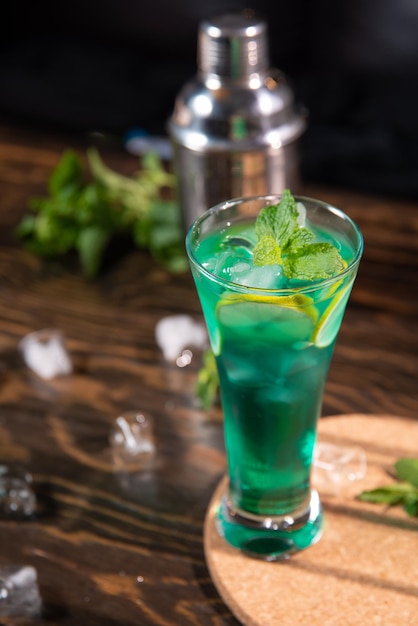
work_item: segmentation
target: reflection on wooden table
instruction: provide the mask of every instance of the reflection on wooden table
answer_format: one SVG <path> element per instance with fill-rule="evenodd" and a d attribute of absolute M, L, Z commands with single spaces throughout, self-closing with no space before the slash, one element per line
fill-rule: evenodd
<path fill-rule="evenodd" d="M 144 252 L 136 250 L 120 258 L 95 281 L 87 281 L 76 270 L 43 263 L 22 249 L 12 232 L 27 208 L 28 197 L 45 193 L 47 178 L 64 148 L 71 146 L 84 152 L 89 142 L 10 128 L 0 128 L 0 463 L 17 463 L 31 471 L 38 502 L 37 515 L 27 520 L 3 520 L 0 524 L 0 564 L 25 564 L 35 567 L 44 607 L 43 624 L 87 625 L 230 626 L 238 624 L 217 593 L 208 573 L 203 554 L 203 521 L 210 498 L 225 469 L 221 413 L 218 406 L 206 411 L 199 409 L 194 390 L 199 363 L 196 358 L 183 369 L 165 360 L 155 341 L 155 326 L 162 317 L 182 313 L 201 321 L 200 307 L 190 273 L 174 276 L 162 269 Z M 365 237 L 365 253 L 338 340 L 326 388 L 323 415 L 350 413 L 393 415 L 416 419 L 418 414 L 416 375 L 418 368 L 418 205 L 406 201 L 368 196 L 343 190 L 308 187 L 305 193 L 328 201 L 346 211 L 358 224 Z M 109 450 L 109 431 L 118 413 L 143 410 L 153 416 L 157 455 L 153 469 L 140 472 L 116 472 Z M 44 328 L 59 328 L 64 334 L 75 369 L 72 375 L 45 381 L 24 366 L 16 346 L 27 333 Z M 137 160 L 116 147 L 100 147 L 107 164 L 129 175 L 137 168 Z"/>

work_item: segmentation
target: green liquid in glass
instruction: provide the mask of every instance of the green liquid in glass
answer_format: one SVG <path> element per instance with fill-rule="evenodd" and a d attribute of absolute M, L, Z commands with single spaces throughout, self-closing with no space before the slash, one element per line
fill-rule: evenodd
<path fill-rule="evenodd" d="M 263 517 L 285 515 L 306 505 L 310 495 L 310 471 L 316 434 L 316 424 L 320 413 L 324 387 L 335 342 L 355 275 L 355 268 L 337 280 L 308 285 L 285 281 L 278 267 L 257 268 L 254 274 L 251 262 L 251 249 L 245 242 L 255 240 L 252 224 L 242 222 L 232 227 L 214 232 L 203 238 L 194 253 L 197 260 L 211 274 L 193 271 L 218 368 L 224 420 L 225 440 L 228 459 L 229 495 L 233 507 L 241 512 Z M 329 231 L 317 231 L 318 240 L 332 242 L 349 265 L 356 253 L 347 241 Z M 243 282 L 248 286 L 252 279 L 251 289 L 233 282 Z M 231 282 L 217 281 L 213 275 Z"/>

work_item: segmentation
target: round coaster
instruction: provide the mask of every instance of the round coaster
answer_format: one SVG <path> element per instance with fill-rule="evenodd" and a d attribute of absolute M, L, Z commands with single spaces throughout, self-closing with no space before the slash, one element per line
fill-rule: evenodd
<path fill-rule="evenodd" d="M 222 480 L 214 494 L 206 515 L 204 534 L 205 556 L 211 576 L 222 598 L 238 619 L 246 626 L 368 626 L 398 626 L 416 623 L 418 612 L 418 519 L 409 517 L 400 507 L 391 508 L 360 502 L 355 497 L 359 492 L 393 482 L 387 471 L 399 457 L 418 457 L 418 422 L 400 417 L 367 415 L 343 415 L 319 420 L 318 441 L 341 447 L 362 449 L 366 455 L 367 469 L 364 478 L 328 490 L 317 485 L 324 509 L 325 522 L 323 536 L 317 544 L 283 562 L 264 562 L 246 556 L 225 542 L 215 528 L 215 517 L 227 479 Z"/>

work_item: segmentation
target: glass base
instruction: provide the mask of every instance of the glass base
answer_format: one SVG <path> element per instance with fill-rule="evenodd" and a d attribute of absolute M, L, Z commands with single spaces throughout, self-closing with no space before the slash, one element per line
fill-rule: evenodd
<path fill-rule="evenodd" d="M 285 560 L 295 553 L 305 549 L 319 541 L 322 534 L 323 518 L 322 509 L 318 494 L 315 490 L 311 490 L 310 498 L 307 507 L 296 515 L 266 518 L 255 516 L 247 516 L 244 512 L 235 510 L 231 505 L 227 494 L 223 495 L 217 515 L 216 524 L 218 531 L 226 540 L 230 544 L 249 556 L 268 561 Z"/>

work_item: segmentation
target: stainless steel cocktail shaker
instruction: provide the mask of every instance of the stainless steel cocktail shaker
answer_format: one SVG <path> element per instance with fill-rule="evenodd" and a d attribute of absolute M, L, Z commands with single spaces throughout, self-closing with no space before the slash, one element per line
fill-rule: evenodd
<path fill-rule="evenodd" d="M 227 14 L 200 24 L 198 36 L 198 71 L 196 77 L 185 85 L 177 96 L 168 128 L 173 147 L 174 169 L 178 179 L 178 193 L 186 229 L 207 208 L 230 198 L 268 193 L 279 193 L 286 187 L 297 192 L 299 176 L 297 140 L 305 128 L 305 117 L 296 108 L 292 91 L 281 72 L 269 68 L 267 24 L 246 14 Z"/>

